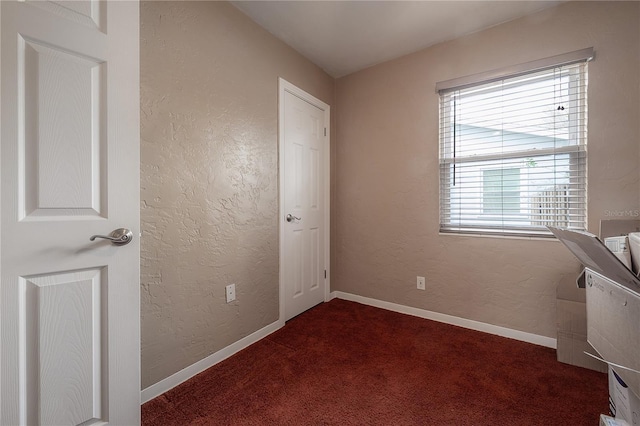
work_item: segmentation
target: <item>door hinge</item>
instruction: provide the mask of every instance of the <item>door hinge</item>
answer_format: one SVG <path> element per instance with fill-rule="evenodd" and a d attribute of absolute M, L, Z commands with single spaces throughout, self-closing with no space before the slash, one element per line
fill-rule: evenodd
<path fill-rule="evenodd" d="M 324 277 L 326 280 L 327 276 L 327 272 L 325 268 L 324 273 Z"/>
<path fill-rule="evenodd" d="M 327 134 L 327 130 L 325 126 L 324 131 L 324 135 L 326 138 Z"/>

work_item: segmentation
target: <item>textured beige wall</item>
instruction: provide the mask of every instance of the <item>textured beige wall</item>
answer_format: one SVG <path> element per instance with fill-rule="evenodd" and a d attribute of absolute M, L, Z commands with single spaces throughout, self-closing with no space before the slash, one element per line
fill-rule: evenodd
<path fill-rule="evenodd" d="M 278 270 L 277 77 L 282 77 L 328 103 L 333 104 L 334 80 L 317 67 L 260 28 L 231 5 L 223 2 L 158 2 L 141 3 L 141 218 L 143 231 L 141 277 L 142 387 L 147 387 L 227 346 L 278 319 Z M 226 305 L 224 287 L 230 283 L 236 283 L 237 301 Z"/>
<path fill-rule="evenodd" d="M 640 2 L 570 2 L 530 17 L 507 23 L 379 65 L 337 80 L 335 114 L 338 140 L 334 166 L 336 183 L 332 213 L 332 289 L 439 312 L 555 338 L 555 286 L 562 280 L 573 280 L 580 266 L 560 242 L 438 235 L 438 97 L 434 90 L 437 82 L 594 46 L 597 59 L 589 65 L 588 215 L 590 231 L 598 233 L 599 222 L 607 213 L 640 209 L 638 164 L 640 159 Z M 416 275 L 426 276 L 427 291 L 416 290 Z"/>

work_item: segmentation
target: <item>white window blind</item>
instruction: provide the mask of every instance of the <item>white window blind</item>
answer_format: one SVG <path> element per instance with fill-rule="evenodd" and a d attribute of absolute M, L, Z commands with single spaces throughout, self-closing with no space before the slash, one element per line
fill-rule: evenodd
<path fill-rule="evenodd" d="M 547 229 L 548 225 L 572 229 L 586 229 L 587 60 L 527 72 L 520 72 L 515 76 L 464 85 L 465 86 L 440 89 L 440 232 L 536 236 L 552 236 Z"/>

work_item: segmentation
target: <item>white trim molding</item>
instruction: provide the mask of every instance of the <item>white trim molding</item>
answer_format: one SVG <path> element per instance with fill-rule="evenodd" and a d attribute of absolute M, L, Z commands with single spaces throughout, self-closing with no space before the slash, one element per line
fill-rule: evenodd
<path fill-rule="evenodd" d="M 507 328 L 477 321 L 412 307 L 351 294 L 338 291 L 331 292 L 331 299 L 336 298 L 355 302 L 388 310 L 461 327 L 517 340 L 555 349 L 557 348 L 557 340 L 553 338 Z"/>
<path fill-rule="evenodd" d="M 215 365 L 251 345 L 266 337 L 284 326 L 284 321 L 278 320 L 226 347 L 199 361 L 152 385 L 141 391 L 141 403 L 143 404 L 159 396 L 196 375 Z"/>

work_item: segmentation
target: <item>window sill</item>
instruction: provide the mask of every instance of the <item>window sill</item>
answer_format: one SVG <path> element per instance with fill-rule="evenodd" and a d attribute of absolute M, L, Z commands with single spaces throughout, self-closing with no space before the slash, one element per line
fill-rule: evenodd
<path fill-rule="evenodd" d="M 440 236 L 455 237 L 467 237 L 490 238 L 502 239 L 521 240 L 541 241 L 554 242 L 559 242 L 559 240 L 552 235 L 550 237 L 536 236 L 512 235 L 485 234 L 477 233 L 467 233 L 459 232 L 461 233 L 447 232 L 439 232 L 438 235 Z"/>

